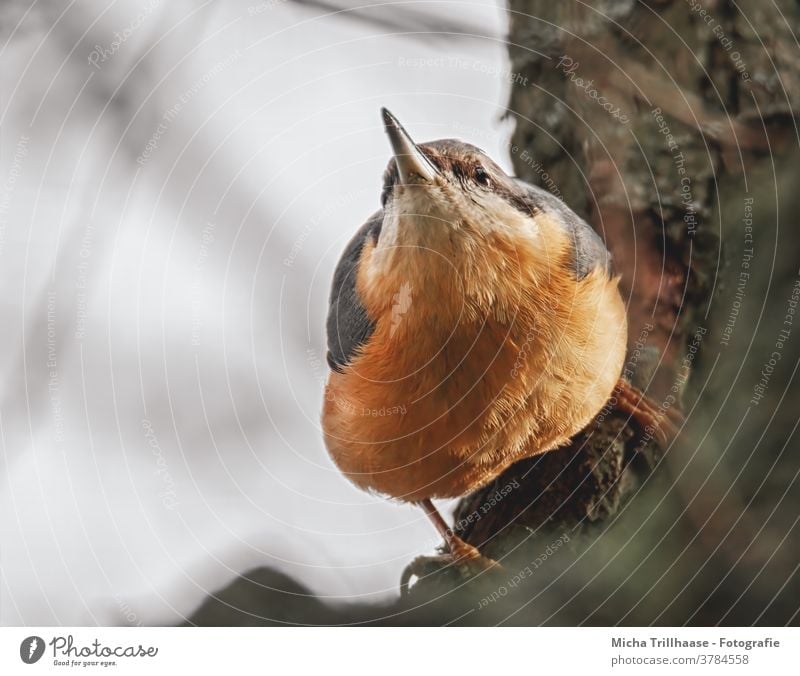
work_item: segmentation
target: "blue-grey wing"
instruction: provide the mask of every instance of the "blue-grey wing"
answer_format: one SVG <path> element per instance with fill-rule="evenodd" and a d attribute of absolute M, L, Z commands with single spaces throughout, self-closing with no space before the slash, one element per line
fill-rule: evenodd
<path fill-rule="evenodd" d="M 368 340 L 374 329 L 374 324 L 370 319 L 359 297 L 356 286 L 357 272 L 364 244 L 369 238 L 378 239 L 383 219 L 382 209 L 369 218 L 347 245 L 337 265 L 333 279 L 326 327 L 328 348 L 327 360 L 330 367 L 338 371 L 351 362 L 360 346 Z"/>

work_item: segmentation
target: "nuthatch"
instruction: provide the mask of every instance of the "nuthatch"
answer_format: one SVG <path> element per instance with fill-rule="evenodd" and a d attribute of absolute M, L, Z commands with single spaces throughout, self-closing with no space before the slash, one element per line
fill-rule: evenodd
<path fill-rule="evenodd" d="M 394 154 L 383 177 L 382 208 L 367 220 L 348 244 L 335 271 L 327 321 L 329 376 L 322 418 L 325 443 L 336 465 L 356 486 L 403 501 L 419 503 L 445 539 L 452 557 L 461 562 L 487 560 L 450 530 L 430 500 L 462 496 L 488 483 L 514 462 L 564 445 L 591 422 L 616 390 L 617 407 L 657 430 L 666 426 L 657 410 L 620 376 L 626 352 L 627 329 L 625 308 L 604 242 L 590 227 L 553 194 L 509 176 L 477 147 L 453 139 L 417 145 L 392 114 L 382 110 L 384 123 Z"/>

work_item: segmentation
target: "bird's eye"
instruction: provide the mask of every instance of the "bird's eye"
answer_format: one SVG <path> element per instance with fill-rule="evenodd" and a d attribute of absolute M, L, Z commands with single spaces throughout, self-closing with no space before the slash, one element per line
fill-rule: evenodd
<path fill-rule="evenodd" d="M 475 168 L 474 173 L 474 180 L 480 185 L 484 186 L 488 186 L 490 182 L 489 175 L 483 167 L 479 165 Z"/>

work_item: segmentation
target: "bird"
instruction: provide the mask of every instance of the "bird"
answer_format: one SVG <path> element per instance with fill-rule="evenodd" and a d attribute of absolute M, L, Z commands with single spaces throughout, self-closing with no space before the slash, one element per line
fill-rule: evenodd
<path fill-rule="evenodd" d="M 443 538 L 448 561 L 484 570 L 499 565 L 456 535 L 432 500 L 461 497 L 485 486 L 513 463 L 566 445 L 592 422 L 614 394 L 616 407 L 665 440 L 676 433 L 675 422 L 621 376 L 626 355 L 627 333 L 626 310 L 609 252 L 600 236 L 556 195 L 509 175 L 480 148 L 460 140 L 446 139 L 417 144 L 393 114 L 382 107 L 383 125 L 393 152 L 383 176 L 380 207 L 348 242 L 333 274 L 326 327 L 328 372 L 321 421 L 324 443 L 336 467 L 358 488 L 401 502 L 419 505 Z"/>

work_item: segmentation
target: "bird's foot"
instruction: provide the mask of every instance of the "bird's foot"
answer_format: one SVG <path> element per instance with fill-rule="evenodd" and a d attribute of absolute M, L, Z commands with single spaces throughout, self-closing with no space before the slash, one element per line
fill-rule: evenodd
<path fill-rule="evenodd" d="M 640 391 L 622 378 L 616 387 L 615 392 L 617 402 L 616 409 L 632 418 L 641 426 L 644 431 L 652 434 L 663 448 L 667 447 L 671 441 L 677 437 L 684 422 L 682 414 L 673 406 L 659 406 Z"/>
<path fill-rule="evenodd" d="M 476 547 L 465 542 L 455 535 L 451 535 L 446 542 L 451 552 L 439 555 L 426 555 L 418 556 L 407 565 L 402 574 L 400 585 L 402 595 L 406 595 L 410 589 L 410 581 L 415 577 L 419 580 L 432 575 L 447 567 L 456 571 L 463 580 L 468 580 L 487 571 L 503 571 L 502 566 L 494 560 L 482 555 Z"/>

